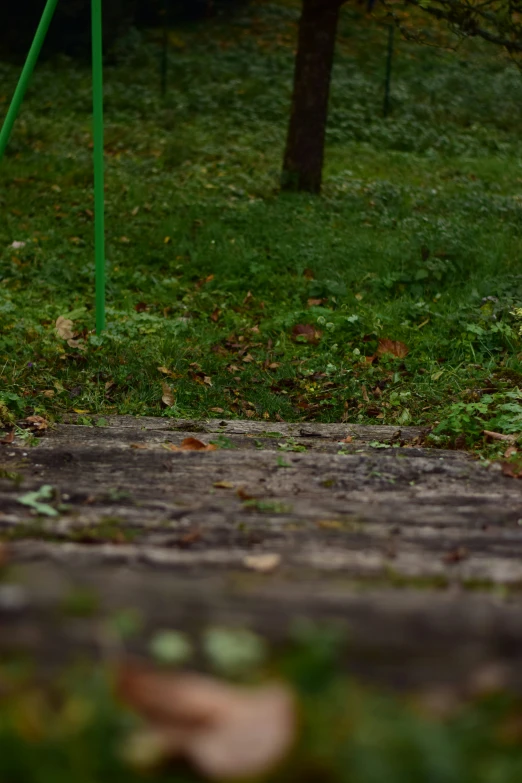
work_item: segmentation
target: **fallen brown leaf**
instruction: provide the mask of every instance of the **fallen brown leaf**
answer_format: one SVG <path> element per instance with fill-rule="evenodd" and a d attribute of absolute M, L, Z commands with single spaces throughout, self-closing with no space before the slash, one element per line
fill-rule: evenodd
<path fill-rule="evenodd" d="M 59 316 L 55 323 L 55 327 L 57 335 L 62 339 L 67 340 L 74 338 L 73 326 L 73 321 L 62 316 Z"/>
<path fill-rule="evenodd" d="M 504 458 L 509 458 L 514 455 L 517 454 L 517 450 L 515 446 L 510 444 L 504 453 Z"/>
<path fill-rule="evenodd" d="M 316 523 L 319 528 L 324 529 L 343 529 L 343 524 L 341 520 L 331 520 L 325 519 L 327 520 L 320 520 Z"/>
<path fill-rule="evenodd" d="M 187 548 L 198 541 L 202 538 L 202 531 L 198 528 L 188 531 L 179 537 L 177 544 L 181 548 Z"/>
<path fill-rule="evenodd" d="M 162 396 L 161 401 L 168 407 L 172 407 L 175 401 L 172 389 L 166 383 L 162 383 Z"/>
<path fill-rule="evenodd" d="M 235 484 L 233 482 L 227 481 L 217 481 L 219 482 L 214 482 L 213 486 L 216 488 L 229 489 L 231 489 L 235 488 Z"/>
<path fill-rule="evenodd" d="M 42 431 L 48 428 L 49 422 L 43 417 L 36 415 L 32 416 L 26 417 L 25 421 L 30 425 L 30 429 L 34 431 Z"/>
<path fill-rule="evenodd" d="M 326 300 L 319 298 L 308 298 L 307 303 L 308 307 L 319 306 L 321 306 Z"/>
<path fill-rule="evenodd" d="M 251 500 L 255 498 L 255 496 L 248 492 L 244 487 L 239 487 L 241 488 L 238 488 L 236 493 L 238 497 L 242 500 Z"/>
<path fill-rule="evenodd" d="M 136 449 L 145 450 L 149 448 L 146 444 L 140 443 L 131 443 L 130 446 L 130 448 Z"/>
<path fill-rule="evenodd" d="M 296 341 L 299 337 L 303 339 L 307 342 L 313 344 L 317 344 L 322 336 L 322 332 L 310 324 L 296 324 L 292 330 L 292 336 Z"/>
<path fill-rule="evenodd" d="M 276 569 L 281 564 L 281 556 L 277 553 L 261 553 L 263 554 L 250 555 L 246 556 L 243 561 L 245 566 L 250 569 L 262 573 L 268 573 Z"/>
<path fill-rule="evenodd" d="M 493 440 L 502 441 L 512 443 L 516 442 L 517 438 L 517 435 L 509 434 L 505 434 L 492 431 L 484 430 L 483 433 L 488 439 Z"/>
<path fill-rule="evenodd" d="M 0 439 L 0 443 L 5 444 L 11 444 L 14 440 L 14 430 L 11 430 L 4 438 Z"/>
<path fill-rule="evenodd" d="M 520 470 L 520 466 L 518 466 L 513 463 L 502 463 L 502 472 L 505 476 L 513 478 L 522 478 L 522 471 Z"/>
<path fill-rule="evenodd" d="M 190 451 L 212 451 L 217 450 L 217 446 L 214 444 L 206 444 L 202 441 L 198 439 L 192 437 L 188 437 L 183 440 L 181 444 L 181 450 Z"/>
<path fill-rule="evenodd" d="M 124 663 L 116 673 L 116 687 L 120 698 L 149 722 L 149 729 L 134 736 L 136 744 L 127 747 L 128 760 L 147 761 L 147 753 L 141 753 L 144 739 L 153 748 L 152 761 L 170 758 L 184 757 L 201 773 L 211 780 L 244 778 L 266 773 L 286 755 L 296 736 L 297 723 L 294 697 L 289 688 L 282 684 L 272 684 L 256 688 L 233 686 L 202 675 L 168 673 L 133 663 Z"/>
<path fill-rule="evenodd" d="M 469 557 L 469 551 L 464 547 L 457 547 L 449 552 L 442 558 L 445 563 L 452 564 L 457 563 Z"/>
<path fill-rule="evenodd" d="M 381 355 L 390 354 L 398 358 L 405 358 L 409 352 L 408 347 L 404 343 L 397 341 L 393 341 L 387 338 L 381 338 L 378 342 L 377 355 Z"/>

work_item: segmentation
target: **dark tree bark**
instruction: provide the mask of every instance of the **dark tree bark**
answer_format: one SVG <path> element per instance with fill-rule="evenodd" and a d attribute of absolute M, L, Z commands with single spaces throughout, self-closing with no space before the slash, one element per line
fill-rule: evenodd
<path fill-rule="evenodd" d="M 345 0 L 303 0 L 302 13 L 299 26 L 298 48 L 296 57 L 291 114 L 282 173 L 282 189 L 319 193 L 321 186 L 325 136 L 331 75 L 340 7 Z"/>

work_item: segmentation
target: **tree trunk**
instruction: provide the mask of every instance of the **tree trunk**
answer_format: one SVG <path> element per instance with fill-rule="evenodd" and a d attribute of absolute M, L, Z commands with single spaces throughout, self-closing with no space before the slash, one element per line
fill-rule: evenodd
<path fill-rule="evenodd" d="M 303 0 L 302 13 L 299 26 L 299 35 L 295 69 L 291 114 L 282 173 L 282 189 L 320 193 L 330 84 L 339 12 L 343 0 Z"/>

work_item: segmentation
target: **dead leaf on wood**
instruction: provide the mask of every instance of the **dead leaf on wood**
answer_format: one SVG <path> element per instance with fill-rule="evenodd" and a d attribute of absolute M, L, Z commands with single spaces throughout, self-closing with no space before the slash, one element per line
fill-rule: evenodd
<path fill-rule="evenodd" d="M 67 340 L 74 338 L 73 326 L 73 321 L 62 316 L 59 316 L 55 323 L 55 327 L 57 335 L 62 339 Z"/>
<path fill-rule="evenodd" d="M 276 569 L 281 564 L 281 556 L 277 553 L 261 553 L 263 554 L 250 555 L 246 556 L 243 561 L 245 566 L 250 569 L 262 573 L 268 573 Z"/>
<path fill-rule="evenodd" d="M 30 429 L 34 431 L 42 431 L 48 428 L 49 422 L 42 416 L 35 415 L 33 416 L 26 417 L 25 421 L 30 425 Z"/>
<path fill-rule="evenodd" d="M 202 441 L 193 437 L 188 437 L 183 440 L 181 446 L 181 450 L 190 451 L 213 451 L 217 449 L 217 446 L 214 444 L 206 444 Z"/>
<path fill-rule="evenodd" d="M 393 341 L 387 338 L 380 338 L 378 344 L 377 351 L 377 355 L 382 356 L 380 355 L 390 354 L 398 358 L 405 358 L 409 352 L 408 347 L 403 343 L 399 341 Z"/>
<path fill-rule="evenodd" d="M 216 488 L 229 489 L 234 489 L 236 485 L 232 482 L 228 481 L 217 481 L 219 482 L 214 482 L 213 486 Z"/>
<path fill-rule="evenodd" d="M 310 324 L 296 324 L 292 330 L 292 336 L 294 340 L 300 339 L 312 344 L 317 344 L 322 336 L 322 332 Z"/>
<path fill-rule="evenodd" d="M 187 548 L 198 541 L 202 538 L 202 533 L 199 528 L 195 528 L 181 535 L 177 542 L 178 546 L 181 548 Z"/>
<path fill-rule="evenodd" d="M 266 773 L 286 755 L 295 739 L 297 728 L 295 701 L 291 690 L 284 684 L 271 684 L 255 688 L 241 687 L 227 684 L 203 675 L 169 673 L 134 663 L 126 663 L 120 666 L 116 674 L 117 692 L 122 700 L 148 721 L 148 728 L 138 732 L 124 750 L 127 760 L 143 767 L 171 758 L 184 757 L 202 774 L 212 780 L 248 778 Z"/>
<path fill-rule="evenodd" d="M 343 522 L 340 520 L 332 520 L 326 519 L 324 520 L 320 520 L 316 523 L 319 528 L 324 529 L 343 529 Z"/>
<path fill-rule="evenodd" d="M 149 448 L 146 444 L 140 443 L 131 443 L 130 446 L 130 448 L 136 449 L 145 450 Z"/>
<path fill-rule="evenodd" d="M 167 383 L 162 383 L 162 396 L 161 401 L 168 407 L 172 407 L 175 402 L 174 398 L 173 391 Z"/>
<path fill-rule="evenodd" d="M 449 552 L 442 558 L 445 563 L 452 564 L 457 563 L 468 558 L 469 556 L 469 551 L 464 547 L 457 547 Z"/>
<path fill-rule="evenodd" d="M 338 442 L 343 443 L 351 443 L 353 439 L 354 438 L 350 435 L 347 435 L 346 438 L 345 438 Z"/>
<path fill-rule="evenodd" d="M 241 488 L 238 488 L 236 493 L 238 497 L 242 500 L 251 500 L 255 499 L 255 496 L 248 492 L 244 487 L 239 487 Z"/>
<path fill-rule="evenodd" d="M 14 430 L 13 430 L 8 433 L 7 434 L 4 438 L 0 439 L 0 443 L 5 444 L 9 444 L 13 443 L 14 439 Z"/>

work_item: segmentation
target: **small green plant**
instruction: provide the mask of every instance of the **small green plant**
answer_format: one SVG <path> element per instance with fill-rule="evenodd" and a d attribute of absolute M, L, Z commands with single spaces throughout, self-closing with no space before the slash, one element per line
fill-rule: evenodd
<path fill-rule="evenodd" d="M 298 442 L 292 438 L 287 439 L 289 440 L 279 443 L 278 444 L 278 450 L 282 451 L 291 452 L 307 452 L 307 447 L 303 444 Z"/>
<path fill-rule="evenodd" d="M 221 449 L 232 449 L 237 448 L 231 439 L 221 434 L 220 434 L 209 442 Z"/>
<path fill-rule="evenodd" d="M 42 485 L 38 490 L 26 493 L 26 494 L 18 498 L 18 502 L 28 507 L 36 512 L 37 514 L 47 516 L 58 516 L 59 512 L 55 508 L 45 501 L 52 500 L 55 496 L 55 489 L 50 485 Z"/>
<path fill-rule="evenodd" d="M 254 511 L 258 511 L 264 513 L 282 514 L 291 513 L 292 507 L 289 505 L 279 501 L 273 501 L 254 499 L 243 501 L 243 508 Z"/>
<path fill-rule="evenodd" d="M 445 416 L 434 429 L 431 435 L 432 440 L 454 440 L 460 436 L 464 437 L 470 445 L 484 439 L 484 431 L 494 431 L 507 435 L 522 436 L 522 393 L 518 388 L 513 390 L 483 395 L 478 401 L 469 403 L 463 402 L 454 403 L 448 408 Z"/>

